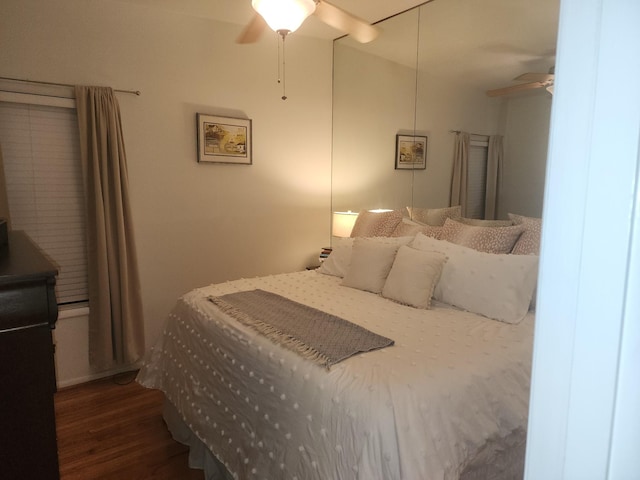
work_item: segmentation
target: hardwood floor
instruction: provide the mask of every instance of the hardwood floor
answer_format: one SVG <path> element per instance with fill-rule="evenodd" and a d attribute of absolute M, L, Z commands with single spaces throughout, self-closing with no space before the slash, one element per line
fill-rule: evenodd
<path fill-rule="evenodd" d="M 143 479 L 166 480 L 203 480 L 203 471 L 188 468 L 188 449 L 172 439 L 162 419 L 162 393 L 147 389 L 132 381 L 136 373 L 130 373 L 60 390 L 55 395 L 55 403 L 61 480 L 136 480 Z"/>

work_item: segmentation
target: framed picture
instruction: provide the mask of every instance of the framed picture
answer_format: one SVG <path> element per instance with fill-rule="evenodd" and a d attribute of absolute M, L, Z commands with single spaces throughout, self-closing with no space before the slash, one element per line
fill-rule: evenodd
<path fill-rule="evenodd" d="M 396 148 L 395 169 L 408 169 L 412 170 L 419 169 L 426 169 L 427 140 L 427 136 L 422 136 L 404 135 L 396 134 Z"/>
<path fill-rule="evenodd" d="M 251 119 L 227 117 L 197 113 L 197 128 L 198 162 L 252 165 Z"/>

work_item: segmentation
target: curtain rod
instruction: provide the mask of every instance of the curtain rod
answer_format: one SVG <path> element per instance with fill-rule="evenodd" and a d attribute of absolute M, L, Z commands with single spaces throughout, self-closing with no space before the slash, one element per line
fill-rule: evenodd
<path fill-rule="evenodd" d="M 6 80 L 37 84 L 57 86 L 68 87 L 74 87 L 75 85 L 61 83 L 42 81 L 24 79 L 7 77 L 0 77 L 0 80 Z M 130 90 L 114 89 L 115 92 L 123 93 L 132 94 L 139 96 L 142 94 L 139 90 Z"/>
<path fill-rule="evenodd" d="M 468 132 L 470 136 L 471 135 L 480 136 L 486 137 L 489 137 L 490 135 L 475 133 Z M 460 130 L 449 130 L 449 133 L 454 133 L 458 134 L 463 132 Z"/>

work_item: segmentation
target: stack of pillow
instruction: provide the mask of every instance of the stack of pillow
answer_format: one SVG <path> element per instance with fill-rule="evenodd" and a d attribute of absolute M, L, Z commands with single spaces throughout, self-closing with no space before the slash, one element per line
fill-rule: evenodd
<path fill-rule="evenodd" d="M 431 209 L 427 212 L 410 211 L 411 215 L 440 225 L 424 224 L 404 218 L 400 211 L 379 213 L 361 212 L 353 229 L 353 238 L 335 240 L 332 253 L 323 263 L 318 272 L 343 277 L 342 285 L 371 292 L 409 306 L 426 309 L 430 307 L 432 299 L 494 319 L 509 323 L 519 323 L 531 307 L 537 280 L 537 271 L 540 240 L 540 219 L 510 214 L 510 220 L 504 221 L 463 219 L 459 215 L 459 206 L 445 209 Z"/>

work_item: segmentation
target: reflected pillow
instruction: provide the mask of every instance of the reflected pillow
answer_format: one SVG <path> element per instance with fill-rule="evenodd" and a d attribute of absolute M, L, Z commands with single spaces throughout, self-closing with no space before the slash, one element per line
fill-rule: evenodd
<path fill-rule="evenodd" d="M 391 268 L 398 250 L 401 245 L 409 243 L 412 239 L 411 237 L 401 237 L 394 239 L 396 242 L 381 242 L 377 239 L 359 237 L 354 239 L 350 264 L 343 279 L 342 285 L 375 293 L 381 292 Z"/>
<path fill-rule="evenodd" d="M 419 223 L 406 218 L 403 218 L 401 222 L 396 227 L 391 236 L 393 237 L 414 236 L 419 232 L 434 238 L 439 238 L 442 227 L 438 226 L 432 226 Z"/>
<path fill-rule="evenodd" d="M 461 205 L 449 207 L 430 209 L 426 208 L 406 207 L 408 211 L 411 220 L 427 225 L 438 226 L 442 226 L 447 218 L 457 218 L 461 216 Z"/>
<path fill-rule="evenodd" d="M 476 226 L 493 227 L 503 227 L 515 225 L 512 220 L 493 220 L 475 219 L 460 217 L 455 220 L 459 222 L 468 225 Z"/>
<path fill-rule="evenodd" d="M 445 254 L 448 258 L 444 264 L 442 272 L 433 294 L 434 299 L 483 316 L 508 323 L 518 323 L 527 315 L 537 282 L 538 264 L 538 257 L 533 255 L 492 254 L 481 252 L 465 247 L 417 234 L 411 245 L 414 248 L 427 251 L 435 251 Z"/>
<path fill-rule="evenodd" d="M 509 213 L 508 215 L 514 224 L 523 226 L 524 230 L 513 248 L 512 253 L 520 255 L 539 255 L 541 238 L 541 218 L 527 217 Z"/>
<path fill-rule="evenodd" d="M 402 215 L 401 211 L 397 210 L 378 212 L 374 212 L 366 210 L 362 210 L 358 215 L 351 233 L 350 237 L 384 237 L 391 236 L 396 227 L 402 219 Z"/>
<path fill-rule="evenodd" d="M 483 227 L 464 224 L 451 219 L 447 219 L 441 231 L 440 239 L 453 243 L 471 248 L 478 251 L 497 254 L 503 254 L 510 253 L 524 229 L 522 225 L 517 225 L 505 227 Z"/>
<path fill-rule="evenodd" d="M 396 255 L 392 266 L 382 290 L 382 296 L 398 302 L 418 308 L 429 309 L 434 288 L 440 277 L 446 258 L 444 254 L 438 252 L 422 251 L 405 246 L 401 246 Z"/>

